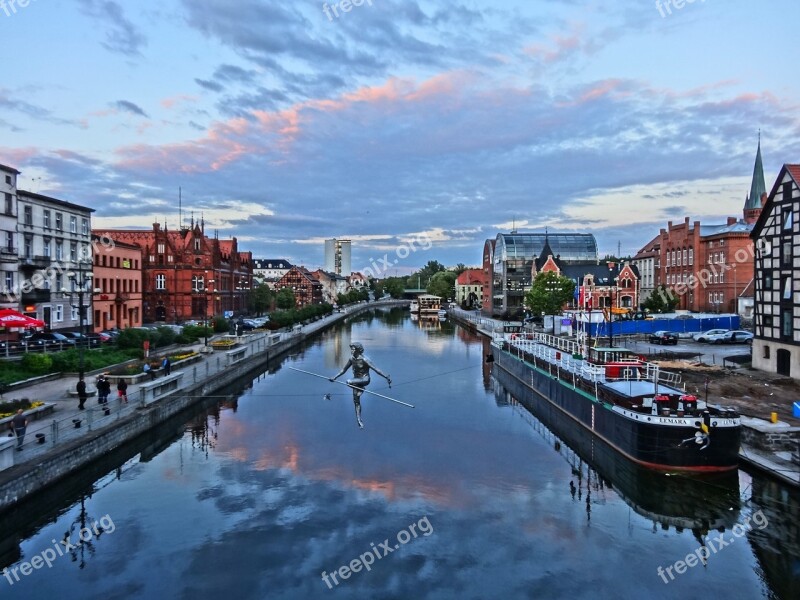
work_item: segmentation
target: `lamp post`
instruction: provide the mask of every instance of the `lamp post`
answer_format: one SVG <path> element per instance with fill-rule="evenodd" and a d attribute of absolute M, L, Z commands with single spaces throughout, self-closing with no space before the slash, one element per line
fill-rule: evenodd
<path fill-rule="evenodd" d="M 204 338 L 205 336 L 204 344 L 207 348 L 208 344 L 208 333 L 209 325 L 208 302 L 209 294 L 217 292 L 214 289 L 212 293 L 212 288 L 208 286 L 204 288 Z M 215 283 L 215 279 L 211 279 L 206 282 L 207 284 L 211 284 Z M 213 297 L 212 299 L 212 313 L 213 311 Z"/>
<path fill-rule="evenodd" d="M 91 271 L 91 262 L 79 261 L 77 263 L 77 269 L 68 273 L 68 278 L 71 282 L 71 289 L 62 288 L 61 292 L 64 298 L 69 298 L 71 305 L 74 298 L 77 297 L 78 304 L 79 324 L 79 330 L 82 338 L 78 340 L 79 360 L 79 378 L 83 379 L 85 370 L 84 351 L 88 341 L 88 337 L 85 330 L 86 320 L 86 307 L 83 302 L 85 294 L 91 300 L 93 293 L 99 293 L 100 290 L 87 289 L 87 284 L 91 283 L 93 275 Z M 87 264 L 89 265 L 89 270 L 84 269 Z"/>

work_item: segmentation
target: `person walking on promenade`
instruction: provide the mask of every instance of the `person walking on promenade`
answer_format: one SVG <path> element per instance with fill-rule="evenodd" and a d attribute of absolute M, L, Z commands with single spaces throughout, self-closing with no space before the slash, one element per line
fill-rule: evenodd
<path fill-rule="evenodd" d="M 84 405 L 87 399 L 86 384 L 83 378 L 84 377 L 80 377 L 76 387 L 79 399 L 79 410 L 85 410 Z"/>
<path fill-rule="evenodd" d="M 23 413 L 23 409 L 18 409 L 17 413 L 12 420 L 12 427 L 17 439 L 17 450 L 22 452 L 25 434 L 28 421 Z"/>
<path fill-rule="evenodd" d="M 98 393 L 98 402 L 102 405 L 107 404 L 109 395 L 111 390 L 111 386 L 109 381 L 105 376 L 101 374 L 98 380 L 96 385 Z"/>
<path fill-rule="evenodd" d="M 165 373 L 165 375 L 170 375 L 171 369 L 171 363 L 168 357 L 165 356 L 162 362 L 162 369 L 164 369 Z"/>
<path fill-rule="evenodd" d="M 127 393 L 127 389 L 128 385 L 124 379 L 120 379 L 117 385 L 118 395 L 121 402 L 128 403 Z"/>

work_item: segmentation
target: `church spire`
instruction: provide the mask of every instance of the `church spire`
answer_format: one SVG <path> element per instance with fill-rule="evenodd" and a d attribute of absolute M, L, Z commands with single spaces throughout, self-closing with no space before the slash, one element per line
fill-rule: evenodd
<path fill-rule="evenodd" d="M 760 143 L 761 134 L 759 129 L 758 144 L 752 179 L 750 192 L 746 199 L 743 211 L 744 219 L 745 223 L 752 224 L 757 221 L 761 212 L 763 204 L 767 196 L 764 175 Z"/>
<path fill-rule="evenodd" d="M 751 185 L 750 193 L 747 199 L 744 209 L 761 209 L 761 197 L 766 191 L 760 143 L 760 129 L 759 131 L 759 139 L 752 180 Z"/>

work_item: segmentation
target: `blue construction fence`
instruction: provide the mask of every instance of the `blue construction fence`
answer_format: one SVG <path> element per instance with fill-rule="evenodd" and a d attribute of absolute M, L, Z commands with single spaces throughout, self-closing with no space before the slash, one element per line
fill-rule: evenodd
<path fill-rule="evenodd" d="M 614 336 L 623 335 L 648 334 L 658 331 L 668 331 L 679 334 L 691 334 L 706 331 L 712 329 L 740 329 L 740 317 L 736 315 L 721 315 L 716 317 L 684 319 L 660 319 L 629 321 L 614 321 L 613 326 L 613 332 Z M 589 324 L 591 337 L 608 337 L 610 332 L 610 324 L 606 322 Z"/>

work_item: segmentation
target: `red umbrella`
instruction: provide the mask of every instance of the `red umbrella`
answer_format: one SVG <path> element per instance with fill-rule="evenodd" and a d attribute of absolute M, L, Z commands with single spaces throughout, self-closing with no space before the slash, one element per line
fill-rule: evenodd
<path fill-rule="evenodd" d="M 45 327 L 45 323 L 42 321 L 28 316 L 11 309 L 2 309 L 0 312 L 0 326 L 10 328 L 38 328 Z"/>

